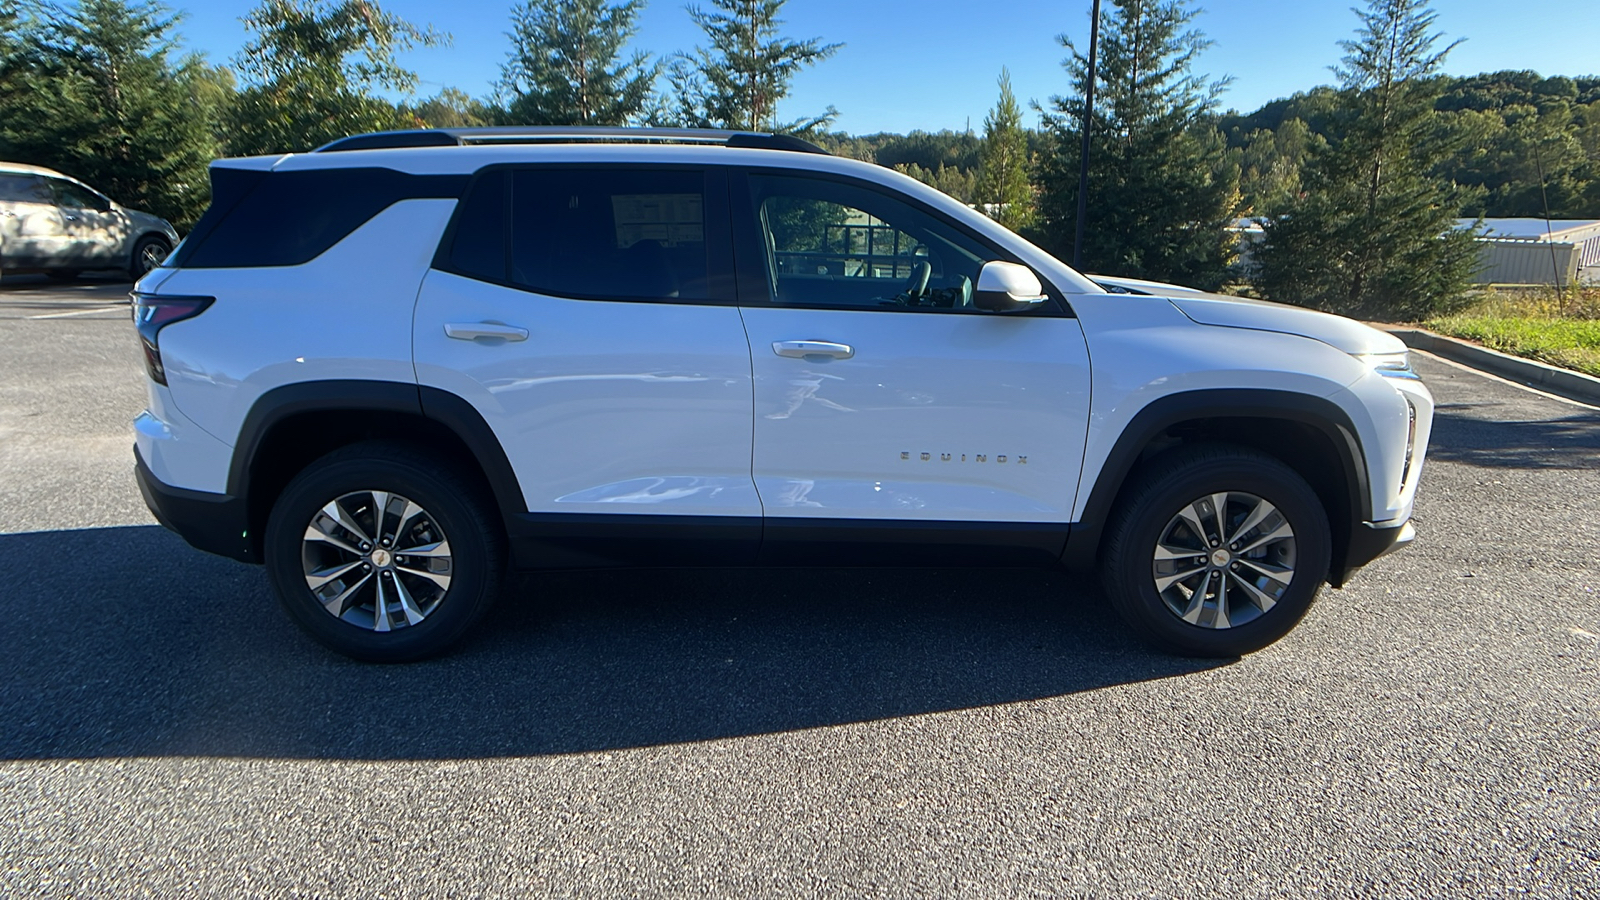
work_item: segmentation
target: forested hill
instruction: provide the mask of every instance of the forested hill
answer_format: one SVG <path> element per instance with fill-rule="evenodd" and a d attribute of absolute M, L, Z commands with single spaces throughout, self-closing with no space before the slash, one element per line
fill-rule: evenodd
<path fill-rule="evenodd" d="M 1542 172 L 1551 215 L 1560 218 L 1600 218 L 1600 77 L 1542 76 L 1534 71 L 1505 71 L 1460 78 L 1439 78 L 1435 138 L 1452 149 L 1436 173 L 1460 186 L 1464 216 L 1544 216 L 1545 208 L 1540 186 Z M 1255 215 L 1276 214 L 1299 188 L 1301 167 L 1312 149 L 1337 131 L 1338 90 L 1320 87 L 1273 101 L 1248 114 L 1231 111 L 1216 118 L 1216 127 L 1226 139 L 1230 164 L 1238 166 L 1244 213 Z M 899 169 L 971 203 L 982 136 L 964 130 L 934 132 L 818 135 L 816 141 L 833 153 Z M 1044 135 L 1029 132 L 1030 150 L 1044 150 Z"/>
<path fill-rule="evenodd" d="M 1559 218 L 1600 218 L 1600 77 L 1544 76 L 1526 69 L 1439 80 L 1434 138 L 1450 149 L 1436 173 L 1462 187 L 1463 215 L 1508 216 L 1544 216 L 1547 196 L 1550 215 Z M 1337 90 L 1321 87 L 1271 102 L 1250 113 L 1228 112 L 1217 121 L 1241 170 L 1241 187 L 1249 212 L 1273 215 L 1298 185 L 1299 168 L 1312 148 L 1336 131 Z"/>

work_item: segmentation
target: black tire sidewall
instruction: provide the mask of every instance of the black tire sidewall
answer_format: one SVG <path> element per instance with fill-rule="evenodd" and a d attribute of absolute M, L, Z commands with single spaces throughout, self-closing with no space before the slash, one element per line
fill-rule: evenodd
<path fill-rule="evenodd" d="M 264 536 L 264 560 L 274 592 L 292 620 L 312 637 L 334 651 L 359 660 L 375 662 L 404 662 L 436 655 L 457 640 L 492 602 L 498 589 L 501 558 L 484 524 L 484 515 L 471 491 L 414 463 L 380 456 L 352 456 L 315 462 L 292 481 L 275 502 Z M 304 531 L 317 510 L 336 497 L 362 490 L 386 490 L 406 496 L 427 511 L 442 529 L 452 551 L 452 582 L 442 602 L 421 623 L 380 634 L 333 617 L 314 597 L 305 582 L 301 556 Z"/>
<path fill-rule="evenodd" d="M 1328 519 L 1318 496 L 1296 473 L 1273 458 L 1248 452 L 1183 460 L 1150 474 L 1134 505 L 1121 520 L 1107 562 L 1108 590 L 1119 613 L 1146 638 L 1164 649 L 1187 657 L 1233 657 L 1260 650 L 1285 636 L 1308 611 L 1326 577 L 1332 555 Z M 1153 551 L 1165 527 L 1183 506 L 1204 495 L 1222 490 L 1253 493 L 1276 506 L 1288 520 L 1296 539 L 1295 575 L 1286 593 L 1272 609 L 1249 623 L 1225 629 L 1206 629 L 1183 621 L 1168 608 L 1155 589 L 1152 575 Z"/>
<path fill-rule="evenodd" d="M 154 236 L 146 236 L 135 243 L 129 266 L 129 274 L 136 282 L 151 270 L 141 271 L 140 267 L 144 249 L 153 244 L 158 244 L 167 247 L 169 255 L 171 251 L 171 246 L 165 238 Z"/>

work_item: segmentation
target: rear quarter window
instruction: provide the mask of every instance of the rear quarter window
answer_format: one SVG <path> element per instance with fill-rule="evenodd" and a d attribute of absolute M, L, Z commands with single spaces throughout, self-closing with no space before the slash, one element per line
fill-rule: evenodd
<path fill-rule="evenodd" d="M 169 265 L 187 268 L 289 267 L 311 261 L 392 204 L 409 198 L 459 198 L 468 176 L 418 176 L 384 168 L 338 168 L 272 173 L 253 178 L 243 192 L 232 191 L 235 201 L 227 205 L 222 191 L 215 191 L 220 173 L 213 173 L 215 201 Z"/>

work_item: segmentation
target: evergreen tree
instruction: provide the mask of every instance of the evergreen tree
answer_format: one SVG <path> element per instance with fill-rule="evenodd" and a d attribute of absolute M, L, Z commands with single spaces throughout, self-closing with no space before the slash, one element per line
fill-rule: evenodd
<path fill-rule="evenodd" d="M 1117 0 L 1103 14 L 1091 137 L 1090 170 L 1083 261 L 1088 271 L 1174 282 L 1201 288 L 1216 288 L 1225 280 L 1235 251 L 1227 228 L 1238 208 L 1237 171 L 1226 160 L 1226 146 L 1210 115 L 1227 80 L 1210 83 L 1192 71 L 1196 56 L 1211 43 L 1191 23 L 1198 13 L 1187 0 Z M 1088 75 L 1086 58 L 1064 34 L 1058 38 L 1071 55 L 1063 63 L 1076 90 L 1070 97 L 1053 97 L 1043 120 L 1054 141 L 1041 166 L 1040 240 L 1059 254 L 1069 256 L 1076 228 L 1082 118 Z"/>
<path fill-rule="evenodd" d="M 1451 149 L 1441 138 L 1433 109 L 1442 87 L 1436 75 L 1451 46 L 1435 51 L 1440 35 L 1432 30 L 1437 16 L 1422 0 L 1370 0 L 1357 40 L 1340 42 L 1347 55 L 1335 70 L 1343 86 L 1341 107 L 1329 148 L 1313 156 L 1304 173 L 1305 194 L 1284 216 L 1268 220 L 1256 258 L 1260 287 L 1273 299 L 1364 316 L 1394 319 L 1422 316 L 1446 307 L 1463 295 L 1478 263 L 1474 232 L 1455 228 L 1461 200 L 1454 185 L 1429 174 Z"/>
<path fill-rule="evenodd" d="M 1020 231 L 1032 223 L 1034 209 L 1033 188 L 1030 179 L 1030 163 L 1027 137 L 1022 125 L 1022 112 L 1013 92 L 1008 71 L 1003 68 L 999 78 L 1000 96 L 996 106 L 985 119 L 985 136 L 978 169 L 977 201 L 987 214 L 1012 231 Z"/>
<path fill-rule="evenodd" d="M 0 157 L 40 164 L 75 176 L 131 207 L 148 210 L 184 226 L 196 219 L 210 198 L 206 168 L 219 151 L 215 130 L 226 96 L 213 89 L 222 76 L 196 55 L 173 61 L 178 16 L 159 3 L 118 0 L 82 0 L 76 4 L 41 6 L 38 17 L 18 18 L 15 6 L 0 9 L 0 20 L 8 19 L 0 48 Z"/>
<path fill-rule="evenodd" d="M 624 60 L 621 50 L 637 31 L 637 18 L 644 5 L 643 0 L 627 0 L 613 5 L 604 0 L 528 0 L 513 12 L 512 51 L 502 69 L 501 91 L 506 100 L 506 117 L 509 123 L 533 125 L 624 125 L 641 118 L 659 68 L 641 51 Z"/>
<path fill-rule="evenodd" d="M 666 71 L 673 96 L 653 118 L 685 126 L 807 133 L 823 128 L 838 115 L 832 105 L 822 114 L 780 124 L 776 106 L 788 94 L 791 81 L 801 69 L 831 57 L 843 44 L 821 44 L 820 38 L 798 41 L 780 37 L 778 15 L 786 0 L 711 0 L 712 10 L 690 5 L 689 14 L 707 35 L 711 45 L 675 59 Z"/>
<path fill-rule="evenodd" d="M 303 151 L 352 134 L 414 126 L 393 103 L 372 94 L 379 89 L 409 94 L 416 88 L 417 76 L 397 63 L 397 54 L 416 46 L 436 46 L 448 42 L 448 35 L 418 27 L 381 9 L 376 0 L 265 0 L 243 22 L 255 37 L 234 61 L 247 85 L 237 98 L 229 121 L 229 152 L 238 155 Z"/>
<path fill-rule="evenodd" d="M 405 105 L 400 108 L 403 114 L 416 120 L 421 127 L 440 128 L 481 127 L 497 124 L 503 112 L 482 101 L 473 98 L 463 91 L 455 88 L 444 88 L 436 95 L 413 105 Z"/>

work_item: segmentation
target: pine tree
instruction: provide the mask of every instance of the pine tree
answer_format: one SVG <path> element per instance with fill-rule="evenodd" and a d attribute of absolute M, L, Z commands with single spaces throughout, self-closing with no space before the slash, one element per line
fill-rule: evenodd
<path fill-rule="evenodd" d="M 1022 112 L 1013 92 L 1008 71 L 1004 67 L 998 80 L 1000 95 L 997 104 L 985 119 L 985 134 L 978 170 L 976 194 L 978 202 L 992 218 L 1013 231 L 1021 231 L 1032 223 L 1034 212 L 1034 201 L 1027 137 L 1022 125 Z"/>
<path fill-rule="evenodd" d="M 544 125 L 623 125 L 638 119 L 647 105 L 658 69 L 642 51 L 624 60 L 623 47 L 635 35 L 644 0 L 627 0 L 613 5 L 604 0 L 529 0 L 513 11 L 512 51 L 502 68 L 501 91 L 506 100 L 506 119 L 513 124 Z"/>
<path fill-rule="evenodd" d="M 416 46 L 435 46 L 448 43 L 448 35 L 419 27 L 382 10 L 376 0 L 265 0 L 243 22 L 255 36 L 234 61 L 247 86 L 238 96 L 229 119 L 229 152 L 236 155 L 277 153 L 306 150 L 352 134 L 406 127 L 416 124 L 390 102 L 373 94 L 379 89 L 410 94 L 417 84 L 417 75 L 398 64 L 397 54 Z"/>
<path fill-rule="evenodd" d="M 159 3 L 118 0 L 82 0 L 77 4 L 45 6 L 25 21 L 13 15 L 5 30 L 10 46 L 0 48 L 0 157 L 39 164 L 71 174 L 129 206 L 154 212 L 182 226 L 196 219 L 210 198 L 206 168 L 219 151 L 216 129 L 224 100 L 212 87 L 221 75 L 195 54 L 173 61 L 178 16 Z"/>
<path fill-rule="evenodd" d="M 1270 298 L 1357 315 L 1394 319 L 1416 317 L 1448 307 L 1464 294 L 1477 264 L 1474 232 L 1456 228 L 1461 196 L 1453 184 L 1429 174 L 1450 152 L 1441 139 L 1433 105 L 1442 88 L 1436 76 L 1451 46 L 1434 50 L 1442 35 L 1432 30 L 1437 16 L 1422 0 L 1370 0 L 1357 40 L 1340 42 L 1347 55 L 1334 70 L 1342 82 L 1341 102 L 1327 148 L 1313 155 L 1304 173 L 1305 195 L 1282 216 L 1268 220 L 1255 263 L 1261 288 Z"/>
<path fill-rule="evenodd" d="M 1227 79 L 1210 83 L 1192 70 L 1198 54 L 1211 44 L 1191 25 L 1198 12 L 1187 0 L 1116 0 L 1103 14 L 1093 118 L 1083 264 L 1089 271 L 1215 288 L 1225 280 L 1235 251 L 1227 229 L 1238 208 L 1237 171 L 1226 159 L 1226 146 L 1211 116 Z M 1063 63 L 1076 91 L 1067 97 L 1053 97 L 1043 120 L 1054 141 L 1041 166 L 1040 239 L 1048 247 L 1069 258 L 1076 228 L 1082 116 L 1088 78 L 1086 58 L 1064 34 L 1058 38 L 1071 55 Z"/>
<path fill-rule="evenodd" d="M 711 45 L 675 59 L 666 71 L 673 96 L 653 118 L 686 126 L 805 133 L 826 127 L 838 114 L 832 105 L 821 115 L 780 123 L 777 117 L 777 105 L 788 94 L 791 81 L 801 69 L 831 57 L 843 44 L 822 44 L 820 38 L 798 41 L 780 37 L 778 15 L 786 0 L 711 0 L 713 10 L 691 5 L 688 13 L 707 35 Z"/>

